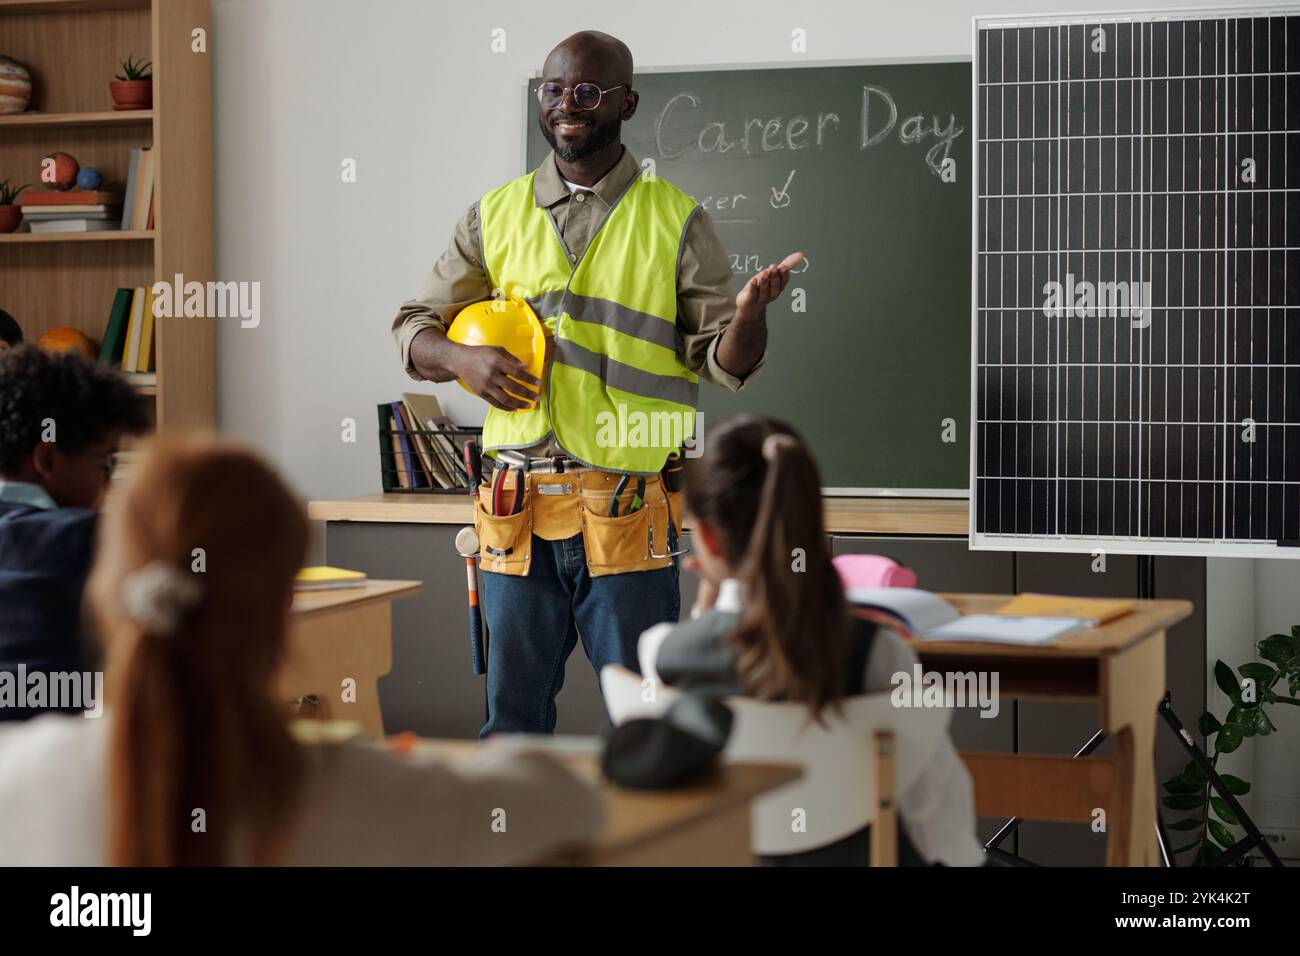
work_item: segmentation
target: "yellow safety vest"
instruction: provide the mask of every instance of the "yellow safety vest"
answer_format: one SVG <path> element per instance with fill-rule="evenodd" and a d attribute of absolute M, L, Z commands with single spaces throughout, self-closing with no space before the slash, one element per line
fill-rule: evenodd
<path fill-rule="evenodd" d="M 478 203 L 483 262 L 493 288 L 526 299 L 555 337 L 554 355 L 540 401 L 534 409 L 508 412 L 490 408 L 482 437 L 485 451 L 529 447 L 553 435 L 560 448 L 578 461 L 604 470 L 653 475 L 694 431 L 699 378 L 685 365 L 677 347 L 677 269 L 685 228 L 698 204 L 690 196 L 660 178 L 637 174 L 616 200 L 580 257 L 568 250 L 550 211 L 534 203 L 533 172 L 486 194 Z"/>

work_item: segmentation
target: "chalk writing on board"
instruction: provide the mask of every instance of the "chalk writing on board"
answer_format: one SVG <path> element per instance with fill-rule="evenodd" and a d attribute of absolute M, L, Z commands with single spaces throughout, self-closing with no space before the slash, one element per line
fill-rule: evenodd
<path fill-rule="evenodd" d="M 654 120 L 654 142 L 659 158 L 682 161 L 735 152 L 746 155 L 763 155 L 785 150 L 822 149 L 831 144 L 842 123 L 839 114 L 826 110 L 790 116 L 758 116 L 718 118 L 710 115 L 704 99 L 691 92 L 681 92 L 669 98 Z M 933 174 L 940 176 L 956 140 L 965 132 L 954 114 L 928 114 L 924 111 L 902 114 L 895 96 L 883 86 L 868 83 L 861 88 L 857 147 L 864 152 L 893 139 L 905 147 L 929 145 L 923 159 Z"/>
<path fill-rule="evenodd" d="M 778 209 L 788 206 L 790 202 L 789 189 L 791 182 L 795 175 L 796 170 L 791 170 L 783 185 L 779 191 L 775 186 L 771 188 L 772 195 L 769 201 L 773 208 Z"/>
<path fill-rule="evenodd" d="M 774 261 L 780 261 L 779 259 L 773 260 L 754 253 L 734 253 L 729 255 L 733 274 L 756 274 Z M 805 255 L 803 262 L 790 270 L 792 275 L 806 272 L 811 266 L 811 260 Z"/>
<path fill-rule="evenodd" d="M 942 126 L 940 116 L 934 115 L 927 118 L 925 113 L 910 114 L 898 125 L 898 105 L 887 89 L 873 85 L 863 85 L 860 149 L 868 149 L 886 139 L 897 125 L 899 141 L 906 145 L 922 144 L 933 135 L 935 141 L 925 156 L 927 164 L 935 175 L 940 175 L 953 143 L 965 130 L 957 124 L 955 115 L 949 114 L 946 127 Z M 881 104 L 876 107 L 875 123 L 873 127 L 872 110 L 873 99 Z M 888 120 L 881 121 L 882 109 L 887 112 Z"/>

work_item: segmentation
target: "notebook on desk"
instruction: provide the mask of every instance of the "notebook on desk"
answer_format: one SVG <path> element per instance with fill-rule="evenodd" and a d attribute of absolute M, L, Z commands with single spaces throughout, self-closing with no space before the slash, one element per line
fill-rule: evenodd
<path fill-rule="evenodd" d="M 931 592 L 909 588 L 851 588 L 846 591 L 846 596 L 856 616 L 893 628 L 914 639 L 925 641 L 971 641 L 1031 645 L 1050 643 L 1063 636 L 1094 626 L 1094 618 L 1043 614 L 1005 613 L 1016 601 L 1003 606 L 996 614 L 962 616 L 952 604 Z M 1097 613 L 1115 610 L 1111 608 L 1095 608 Z M 1115 602 L 1082 602 L 1090 605 Z M 1052 599 L 1064 603 L 1073 599 Z"/>
<path fill-rule="evenodd" d="M 996 614 L 1037 617 L 1058 617 L 1079 618 L 1087 620 L 1095 627 L 1132 612 L 1137 607 L 1134 600 L 1102 598 L 1084 598 L 1033 593 L 1022 593 L 998 609 Z"/>

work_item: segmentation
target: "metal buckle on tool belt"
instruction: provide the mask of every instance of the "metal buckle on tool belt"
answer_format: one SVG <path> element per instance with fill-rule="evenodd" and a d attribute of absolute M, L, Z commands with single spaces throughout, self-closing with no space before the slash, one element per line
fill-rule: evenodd
<path fill-rule="evenodd" d="M 573 492 L 573 483 L 563 483 L 561 484 L 539 484 L 534 486 L 535 493 L 543 495 L 567 495 Z"/>

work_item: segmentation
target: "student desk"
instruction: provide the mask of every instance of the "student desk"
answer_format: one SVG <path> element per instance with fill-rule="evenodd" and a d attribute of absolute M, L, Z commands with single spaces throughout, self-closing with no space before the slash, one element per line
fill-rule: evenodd
<path fill-rule="evenodd" d="M 1099 627 L 1065 636 L 1050 645 L 1028 646 L 989 643 L 917 641 L 914 646 L 926 672 L 998 672 L 1000 697 L 1097 701 L 1097 725 L 1115 740 L 1114 756 L 1081 758 L 1015 753 L 962 752 L 973 779 L 977 815 L 1091 823 L 1096 807 L 1106 812 L 1108 866 L 1157 866 L 1155 744 L 1157 707 L 1165 693 L 1165 629 L 1193 614 L 1191 602 L 1176 600 L 1142 600 L 1132 612 Z M 1010 595 L 944 594 L 962 614 L 991 613 L 1011 599 Z"/>
<path fill-rule="evenodd" d="M 576 856 L 541 862 L 574 863 L 591 866 L 750 866 L 755 863 L 751 847 L 751 805 L 755 798 L 800 778 L 800 768 L 787 764 L 725 763 L 709 776 L 687 787 L 661 791 L 639 791 L 616 786 L 603 779 L 595 749 L 570 752 L 541 745 L 542 749 L 552 750 L 579 776 L 605 792 L 607 815 L 606 827 L 593 848 Z M 416 744 L 415 753 L 454 762 L 473 755 L 481 746 L 470 741 L 423 739 Z"/>
<path fill-rule="evenodd" d="M 290 701 L 309 695 L 318 695 L 324 707 L 324 715 L 335 720 L 358 721 L 365 736 L 378 739 L 384 732 L 378 689 L 378 678 L 389 673 L 392 663 L 391 605 L 394 599 L 415 594 L 424 587 L 419 581 L 372 580 L 360 587 L 296 592 L 293 599 L 288 653 L 279 683 L 281 697 Z M 349 677 L 355 681 L 354 694 L 346 694 L 342 682 Z"/>

